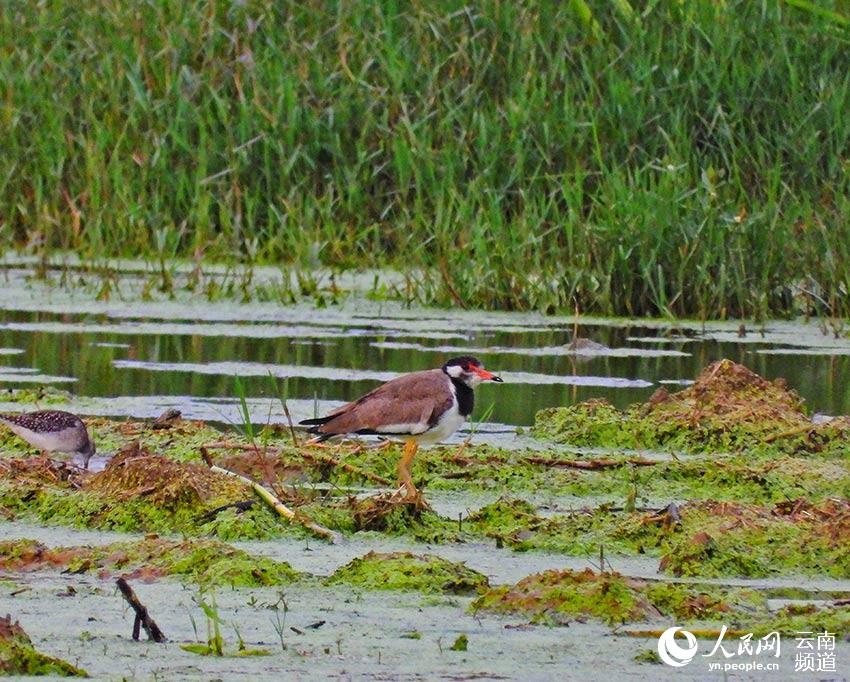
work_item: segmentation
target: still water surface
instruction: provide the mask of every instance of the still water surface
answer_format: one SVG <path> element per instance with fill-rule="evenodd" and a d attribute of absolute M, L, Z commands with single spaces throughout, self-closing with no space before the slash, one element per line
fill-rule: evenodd
<path fill-rule="evenodd" d="M 672 391 L 693 378 L 712 360 L 730 357 L 769 378 L 783 377 L 806 399 L 812 411 L 834 414 L 850 414 L 850 342 L 813 325 L 774 323 L 740 337 L 734 325 L 677 325 L 595 319 L 577 328 L 579 336 L 606 347 L 577 353 L 569 349 L 576 327 L 567 319 L 405 309 L 382 305 L 380 312 L 360 306 L 319 312 L 266 304 L 259 315 L 256 307 L 197 303 L 176 308 L 143 306 L 96 304 L 76 313 L 73 306 L 45 306 L 45 311 L 22 299 L 20 307 L 7 298 L 0 309 L 0 387 L 18 387 L 50 381 L 81 396 L 192 396 L 196 398 L 233 398 L 235 374 L 240 376 L 248 397 L 273 396 L 269 374 L 274 375 L 290 400 L 351 400 L 394 374 L 438 366 L 449 357 L 471 351 L 489 368 L 503 374 L 507 384 L 481 386 L 476 415 L 493 406 L 489 421 L 515 425 L 531 424 L 538 409 L 602 397 L 621 407 L 645 399 L 663 383 Z"/>

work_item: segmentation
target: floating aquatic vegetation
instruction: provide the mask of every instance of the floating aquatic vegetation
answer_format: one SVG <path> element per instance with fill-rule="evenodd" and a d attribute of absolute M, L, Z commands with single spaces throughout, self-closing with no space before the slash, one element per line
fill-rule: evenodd
<path fill-rule="evenodd" d="M 251 496 L 242 483 L 213 472 L 203 465 L 191 463 L 181 463 L 143 449 L 136 442 L 127 447 L 110 460 L 106 468 L 86 481 L 85 489 L 122 500 L 144 498 L 164 509 L 195 508 L 210 499 L 215 499 L 223 503 L 244 499 Z"/>
<path fill-rule="evenodd" d="M 721 457 L 714 455 L 676 459 L 664 456 L 641 457 L 615 452 L 602 456 L 568 452 L 512 450 L 484 445 L 422 448 L 411 466 L 413 478 L 427 494 L 433 491 L 487 491 L 538 494 L 545 489 L 550 495 L 576 497 L 602 497 L 621 502 L 633 492 L 646 500 L 730 499 L 764 504 L 804 496 L 815 501 L 829 496 L 850 497 L 850 459 L 783 455 L 767 458 L 754 458 L 745 453 Z M 298 453 L 291 453 L 287 461 L 295 468 L 300 461 L 302 476 L 343 486 L 370 484 L 376 475 L 384 479 L 381 485 L 389 485 L 393 478 L 398 449 L 393 446 L 385 449 L 342 449 L 333 459 L 344 462 L 343 467 L 329 463 L 323 467 L 307 462 Z"/>
<path fill-rule="evenodd" d="M 842 603 L 825 607 L 812 604 L 790 605 L 776 612 L 770 610 L 768 602 L 769 590 L 708 584 L 682 583 L 631 578 L 615 572 L 602 572 L 586 569 L 582 571 L 550 570 L 528 576 L 514 584 L 492 587 L 479 596 L 470 606 L 472 612 L 485 611 L 524 617 L 534 623 L 563 624 L 591 619 L 601 620 L 609 624 L 660 621 L 688 624 L 724 623 L 736 631 L 747 631 L 760 636 L 777 630 L 781 635 L 793 635 L 802 630 L 846 633 L 850 624 L 850 608 Z"/>
<path fill-rule="evenodd" d="M 527 617 L 533 622 L 565 624 L 571 621 L 598 618 L 610 624 L 645 620 L 650 617 L 660 615 L 640 589 L 645 583 L 614 573 L 599 573 L 587 569 L 580 572 L 551 570 L 528 576 L 512 586 L 500 586 L 492 588 L 475 600 L 471 607 L 474 611 L 483 610 L 501 613 L 517 613 Z"/>
<path fill-rule="evenodd" d="M 709 500 L 672 505 L 665 510 L 629 512 L 606 505 L 545 517 L 538 515 L 532 505 L 518 500 L 502 499 L 471 514 L 465 525 L 469 530 L 495 538 L 498 543 L 518 551 L 543 550 L 593 557 L 602 546 L 606 551 L 627 554 L 646 554 L 660 557 L 659 570 L 675 575 L 708 577 L 729 576 L 761 577 L 788 574 L 826 575 L 838 578 L 850 578 L 850 549 L 844 539 L 850 536 L 850 503 L 842 500 L 828 500 L 815 504 L 802 499 L 777 504 L 771 507 Z"/>
<path fill-rule="evenodd" d="M 121 542 L 98 546 L 74 546 L 51 548 L 29 539 L 0 542 L 0 568 L 9 571 L 24 572 L 54 568 L 69 573 L 96 573 L 101 579 L 116 575 L 149 581 L 165 576 L 177 576 L 184 577 L 204 587 L 225 586 L 255 587 L 291 583 L 300 576 L 286 563 L 252 555 L 215 540 L 171 540 L 150 535 L 139 541 Z"/>
<path fill-rule="evenodd" d="M 458 529 L 457 522 L 440 516 L 429 509 L 413 502 L 409 502 L 391 494 L 382 493 L 362 498 L 350 496 L 341 501 L 323 502 L 319 501 L 306 505 L 302 510 L 313 520 L 328 528 L 345 533 L 354 533 L 364 531 L 380 532 L 387 535 L 404 536 L 421 542 L 432 543 L 441 543 L 457 541 L 465 537 Z"/>
<path fill-rule="evenodd" d="M 42 386 L 38 388 L 17 388 L 19 389 L 8 388 L 0 392 L 0 402 L 20 403 L 23 405 L 33 405 L 38 404 L 39 406 L 60 404 L 69 402 L 73 397 L 71 393 L 51 386 Z"/>
<path fill-rule="evenodd" d="M 0 467 L 0 506 L 10 518 L 37 518 L 45 522 L 107 530 L 157 532 L 179 532 L 191 535 L 215 534 L 224 540 L 239 537 L 244 539 L 273 537 L 285 531 L 273 514 L 261 506 L 252 507 L 235 516 L 236 506 L 254 497 L 252 491 L 239 481 L 213 472 L 201 465 L 181 463 L 143 449 L 136 443 L 132 443 L 110 461 L 104 471 L 92 474 L 63 463 L 39 458 L 4 461 Z"/>
<path fill-rule="evenodd" d="M 794 573 L 826 575 L 838 578 L 850 578 L 850 545 L 846 542 L 850 534 L 850 502 L 836 499 L 813 504 L 803 498 L 776 504 L 772 508 L 738 503 L 709 501 L 687 504 L 681 511 L 681 529 L 662 542 L 663 554 L 659 569 L 677 575 L 721 576 L 738 575 L 755 577 Z M 659 530 L 672 523 L 663 517 L 654 523 Z"/>
<path fill-rule="evenodd" d="M 418 555 L 407 552 L 379 553 L 370 552 L 365 555 L 355 559 L 339 569 L 326 580 L 327 584 L 346 584 L 367 589 L 392 589 L 417 591 L 427 593 L 440 593 L 465 594 L 479 592 L 489 587 L 487 577 L 461 563 L 454 562 L 432 555 Z"/>
<path fill-rule="evenodd" d="M 836 634 L 840 638 L 846 641 L 850 633 L 850 606 L 846 599 L 824 608 L 812 604 L 788 604 L 770 617 L 752 624 L 752 629 L 755 635 L 763 635 L 770 632 L 778 632 L 784 636 L 794 637 L 806 632 L 813 633 L 827 632 Z"/>
<path fill-rule="evenodd" d="M 816 425 L 805 412 L 803 400 L 781 380 L 767 381 L 742 365 L 723 359 L 706 367 L 693 385 L 674 394 L 661 387 L 646 403 L 634 405 L 626 411 L 618 410 L 603 400 L 590 401 L 569 407 L 544 410 L 538 413 L 533 431 L 536 436 L 578 446 L 641 449 L 661 449 L 699 453 L 738 452 L 773 454 L 845 454 L 850 443 L 850 418 L 839 418 Z"/>

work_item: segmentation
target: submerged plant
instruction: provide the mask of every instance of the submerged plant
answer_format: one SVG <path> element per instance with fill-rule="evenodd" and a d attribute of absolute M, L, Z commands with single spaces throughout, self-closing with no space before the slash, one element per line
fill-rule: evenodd
<path fill-rule="evenodd" d="M 193 601 L 201 610 L 204 615 L 206 626 L 206 643 L 192 643 L 180 645 L 183 650 L 203 656 L 266 656 L 271 654 L 268 650 L 260 648 L 247 648 L 235 621 L 230 623 L 236 635 L 237 641 L 237 648 L 235 652 L 228 653 L 222 633 L 222 627 L 226 624 L 220 613 L 216 598 L 215 592 L 211 590 L 201 591 L 193 597 Z M 197 629 L 194 618 L 190 615 L 197 639 Z"/>

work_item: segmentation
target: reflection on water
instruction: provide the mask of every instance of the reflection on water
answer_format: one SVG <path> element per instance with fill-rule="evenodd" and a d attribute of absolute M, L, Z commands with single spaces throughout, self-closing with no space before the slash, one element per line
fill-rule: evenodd
<path fill-rule="evenodd" d="M 4 387 L 65 377 L 77 378 L 69 387 L 82 396 L 188 395 L 198 397 L 228 397 L 234 394 L 233 374 L 239 373 L 248 396 L 258 398 L 273 396 L 268 373 L 276 375 L 288 398 L 306 400 L 349 400 L 394 374 L 438 366 L 447 358 L 462 352 L 475 352 L 489 369 L 500 372 L 511 384 L 481 386 L 477 414 L 494 405 L 490 420 L 510 424 L 530 424 L 537 409 L 602 397 L 621 407 L 646 398 L 662 383 L 690 381 L 709 362 L 724 357 L 743 363 L 768 378 L 786 377 L 790 386 L 800 392 L 813 410 L 831 414 L 850 413 L 850 385 L 845 379 L 850 369 L 850 343 L 824 336 L 822 343 L 832 349 L 788 348 L 799 339 L 789 332 L 780 339 L 750 334 L 741 339 L 732 331 L 668 330 L 601 322 L 580 326 L 580 335 L 613 350 L 595 347 L 570 351 L 573 329 L 565 323 L 481 325 L 478 318 L 441 320 L 430 310 L 430 319 L 349 317 L 323 312 L 321 322 L 284 320 L 240 323 L 231 317 L 224 323 L 177 320 L 122 320 L 103 314 L 56 314 L 10 310 L 0 312 L 0 349 L 21 349 L 19 353 L 0 352 L 0 381 Z M 815 335 L 808 345 L 822 345 Z"/>

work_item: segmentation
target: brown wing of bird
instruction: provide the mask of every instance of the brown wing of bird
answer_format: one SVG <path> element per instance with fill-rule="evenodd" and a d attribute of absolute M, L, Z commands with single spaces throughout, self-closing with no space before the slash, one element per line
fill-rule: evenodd
<path fill-rule="evenodd" d="M 37 432 L 42 433 L 62 431 L 67 428 L 74 428 L 82 424 L 81 419 L 75 415 L 64 411 L 47 410 L 26 413 L 8 414 L 0 414 L 0 419 L 7 424 L 19 426 Z"/>
<path fill-rule="evenodd" d="M 332 436 L 352 433 L 380 435 L 416 435 L 422 433 L 435 424 L 443 413 L 451 407 L 454 400 L 445 374 L 440 368 L 401 376 L 382 385 L 358 399 L 331 412 L 324 417 L 302 421 L 301 424 L 312 425 L 310 431 L 325 439 Z"/>

